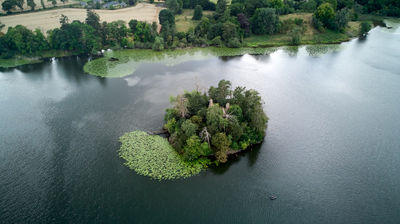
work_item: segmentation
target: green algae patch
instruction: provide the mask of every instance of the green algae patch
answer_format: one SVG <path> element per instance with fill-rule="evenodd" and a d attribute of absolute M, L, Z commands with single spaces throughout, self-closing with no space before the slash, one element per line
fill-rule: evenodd
<path fill-rule="evenodd" d="M 144 63 L 160 63 L 169 66 L 173 66 L 184 62 L 196 60 L 203 60 L 211 57 L 220 56 L 238 56 L 246 54 L 260 55 L 261 54 L 268 54 L 276 51 L 276 48 L 221 48 L 210 47 L 206 48 L 199 48 L 181 49 L 160 51 L 156 51 L 145 49 L 117 50 L 108 52 L 105 53 L 104 57 L 92 60 L 86 63 L 84 67 L 84 71 L 92 75 L 103 77 L 123 77 L 134 73 L 139 66 Z"/>
<path fill-rule="evenodd" d="M 33 64 L 42 62 L 41 60 L 35 59 L 26 58 L 22 59 L 17 58 L 14 58 L 10 59 L 0 59 L 0 68 L 10 68 L 17 67 L 23 65 L 29 64 Z"/>
<path fill-rule="evenodd" d="M 121 147 L 119 151 L 119 156 L 125 160 L 126 160 L 125 165 L 140 175 L 147 176 L 153 179 L 162 180 L 170 180 L 182 178 L 186 178 L 191 176 L 196 175 L 206 168 L 210 163 L 210 159 L 201 159 L 191 162 L 184 161 L 178 153 L 173 148 L 165 138 L 154 135 L 150 135 L 142 131 L 132 131 L 134 132 L 127 133 L 120 137 Z"/>

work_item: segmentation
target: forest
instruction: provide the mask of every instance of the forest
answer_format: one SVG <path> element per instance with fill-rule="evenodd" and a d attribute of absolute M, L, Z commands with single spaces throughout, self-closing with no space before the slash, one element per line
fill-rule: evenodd
<path fill-rule="evenodd" d="M 65 51 L 71 54 L 80 54 L 93 55 L 98 54 L 100 50 L 110 48 L 114 49 L 133 48 L 158 50 L 192 47 L 197 46 L 201 47 L 210 46 L 235 48 L 244 46 L 244 38 L 251 36 L 281 34 L 290 36 L 290 44 L 295 45 L 301 44 L 301 38 L 305 30 L 304 21 L 298 18 L 281 21 L 278 16 L 299 12 L 313 12 L 312 25 L 321 33 L 329 31 L 340 33 L 345 33 L 348 21 L 357 20 L 361 14 L 370 13 L 378 15 L 400 16 L 400 1 L 392 0 L 373 1 L 359 0 L 311 0 L 307 1 L 285 0 L 234 0 L 230 3 L 226 0 L 218 0 L 216 4 L 207 0 L 166 0 L 166 9 L 161 10 L 159 14 L 160 30 L 157 23 L 150 24 L 132 19 L 127 25 L 122 21 L 108 22 L 100 22 L 100 17 L 93 11 L 88 8 L 86 22 L 70 21 L 65 15 L 60 18 L 60 28 L 53 29 L 44 34 L 38 29 L 32 31 L 20 25 L 10 28 L 4 33 L 0 30 L 0 58 L 11 58 L 17 55 L 24 56 L 40 56 L 51 50 Z M 185 9 L 194 9 L 192 20 L 199 21 L 197 25 L 185 32 L 176 32 L 175 16 L 180 14 Z M 360 36 L 364 36 L 372 25 L 364 21 L 360 26 Z M 213 13 L 205 16 L 203 10 L 213 11 Z M 0 29 L 5 26 L 0 23 Z"/>

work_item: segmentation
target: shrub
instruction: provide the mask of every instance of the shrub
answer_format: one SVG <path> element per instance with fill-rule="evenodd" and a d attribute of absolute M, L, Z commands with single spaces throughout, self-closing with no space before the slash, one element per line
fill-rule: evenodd
<path fill-rule="evenodd" d="M 164 42 L 162 37 L 158 37 L 158 35 L 155 39 L 155 40 L 152 46 L 152 49 L 158 51 L 162 51 L 164 48 Z"/>
<path fill-rule="evenodd" d="M 365 38 L 370 30 L 371 30 L 371 26 L 372 27 L 370 23 L 368 22 L 364 22 L 366 21 L 362 22 L 361 22 L 360 26 L 359 35 L 360 38 Z"/>
<path fill-rule="evenodd" d="M 219 47 L 223 45 L 221 44 L 223 44 L 220 36 L 219 36 L 215 37 L 215 38 L 211 40 L 211 45 Z"/>
<path fill-rule="evenodd" d="M 237 48 L 241 47 L 241 44 L 238 38 L 232 38 L 234 39 L 230 39 L 226 45 L 227 45 L 227 47 L 233 48 Z"/>
<path fill-rule="evenodd" d="M 289 34 L 291 39 L 290 42 L 291 45 L 299 45 L 301 40 L 301 30 L 297 28 L 295 29 L 291 30 Z"/>

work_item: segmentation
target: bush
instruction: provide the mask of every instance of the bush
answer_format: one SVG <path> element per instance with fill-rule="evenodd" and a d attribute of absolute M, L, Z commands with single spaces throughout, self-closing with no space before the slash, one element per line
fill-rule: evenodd
<path fill-rule="evenodd" d="M 365 38 L 370 30 L 371 30 L 371 26 L 372 27 L 370 23 L 368 22 L 364 22 L 366 21 L 362 22 L 361 22 L 360 26 L 359 35 L 360 38 Z"/>
<path fill-rule="evenodd" d="M 221 44 L 223 44 L 220 36 L 215 37 L 212 41 L 211 39 L 211 45 L 219 47 L 223 45 Z"/>
<path fill-rule="evenodd" d="M 295 18 L 294 21 L 295 24 L 299 26 L 301 26 L 304 22 L 304 20 L 300 18 Z"/>
<path fill-rule="evenodd" d="M 226 45 L 228 46 L 226 47 L 233 48 L 237 48 L 241 47 L 241 44 L 238 38 L 232 38 L 234 39 L 230 39 Z"/>
<path fill-rule="evenodd" d="M 153 44 L 152 49 L 158 51 L 162 51 L 164 48 L 164 43 L 163 38 L 157 36 L 155 39 L 154 43 Z"/>
<path fill-rule="evenodd" d="M 301 30 L 297 28 L 292 30 L 291 30 L 289 34 L 291 39 L 290 42 L 291 45 L 299 45 L 301 41 Z"/>
<path fill-rule="evenodd" d="M 314 28 L 321 32 L 324 32 L 325 30 L 322 22 L 319 19 L 318 20 L 314 14 L 312 17 L 312 19 L 311 23 Z"/>
<path fill-rule="evenodd" d="M 335 29 L 339 31 L 344 32 L 345 29 L 347 25 L 349 20 L 350 20 L 351 13 L 349 9 L 345 8 L 340 10 L 336 13 L 335 22 Z"/>

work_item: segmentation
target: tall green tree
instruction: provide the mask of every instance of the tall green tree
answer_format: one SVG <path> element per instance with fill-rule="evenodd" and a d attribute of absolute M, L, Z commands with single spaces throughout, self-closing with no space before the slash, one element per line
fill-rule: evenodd
<path fill-rule="evenodd" d="M 16 0 L 5 0 L 2 4 L 2 6 L 3 10 L 7 12 L 8 14 L 12 13 L 10 12 L 15 9 L 16 5 Z"/>
<path fill-rule="evenodd" d="M 217 15 L 222 16 L 227 8 L 227 4 L 228 4 L 226 0 L 218 0 L 216 6 L 216 11 Z"/>
<path fill-rule="evenodd" d="M 335 17 L 335 29 L 339 31 L 344 32 L 345 29 L 349 21 L 351 16 L 351 12 L 349 9 L 345 8 L 342 9 L 337 11 Z"/>
<path fill-rule="evenodd" d="M 195 160 L 196 159 L 200 156 L 202 155 L 202 150 L 201 141 L 199 137 L 195 135 L 192 136 L 186 140 L 186 144 L 184 148 L 184 152 L 183 156 L 186 160 L 191 161 Z"/>
<path fill-rule="evenodd" d="M 8 32 L 4 35 L 4 39 L 9 49 L 14 50 L 18 53 L 22 55 L 33 55 L 37 53 L 42 50 L 46 50 L 48 47 L 46 39 L 39 29 L 34 32 L 21 25 L 17 25 L 16 27 L 9 28 Z"/>
<path fill-rule="evenodd" d="M 212 85 L 209 89 L 208 93 L 210 98 L 215 102 L 221 105 L 221 106 L 225 106 L 228 101 L 228 97 L 232 94 L 231 86 L 231 82 L 226 80 L 222 80 L 218 83 L 218 87 L 213 87 Z"/>
<path fill-rule="evenodd" d="M 159 16 L 159 23 L 162 25 L 166 24 L 168 22 L 169 25 L 171 25 L 175 24 L 175 17 L 172 11 L 167 9 L 164 9 L 160 11 Z"/>
<path fill-rule="evenodd" d="M 128 24 L 131 30 L 132 34 L 134 34 L 136 30 L 136 27 L 138 23 L 138 20 L 134 19 L 133 19 L 131 20 L 130 20 Z"/>
<path fill-rule="evenodd" d="M 93 10 L 87 9 L 87 16 L 85 21 L 87 25 L 88 25 L 94 28 L 96 32 L 100 32 L 101 25 L 100 22 L 100 18 L 98 14 Z"/>
<path fill-rule="evenodd" d="M 331 4 L 329 3 L 322 3 L 317 9 L 314 14 L 315 18 L 322 22 L 323 26 L 329 29 L 334 29 L 335 27 L 335 12 Z"/>
<path fill-rule="evenodd" d="M 230 141 L 224 133 L 218 133 L 213 136 L 212 137 L 212 144 L 216 149 L 216 154 L 215 152 L 216 157 L 219 162 L 223 163 L 227 161 L 227 154 L 226 154 L 229 149 L 229 147 L 231 143 Z"/>
<path fill-rule="evenodd" d="M 19 7 L 21 11 L 23 10 L 24 0 L 15 0 L 15 4 Z"/>
<path fill-rule="evenodd" d="M 174 14 L 178 14 L 182 9 L 181 10 L 181 5 L 179 4 L 177 0 L 166 0 L 166 4 L 167 8 L 173 12 Z"/>
<path fill-rule="evenodd" d="M 201 20 L 201 19 L 203 16 L 203 10 L 201 6 L 199 5 L 197 5 L 194 10 L 194 14 L 193 15 L 192 20 Z"/>
<path fill-rule="evenodd" d="M 272 8 L 260 8 L 256 9 L 255 13 L 251 19 L 252 31 L 256 34 L 272 34 L 277 31 L 277 27 L 279 23 L 279 18 L 276 13 L 276 10 Z"/>
<path fill-rule="evenodd" d="M 35 4 L 34 0 L 27 0 L 27 4 L 30 8 L 31 6 L 31 11 L 35 11 L 34 10 L 36 6 L 36 2 Z"/>

